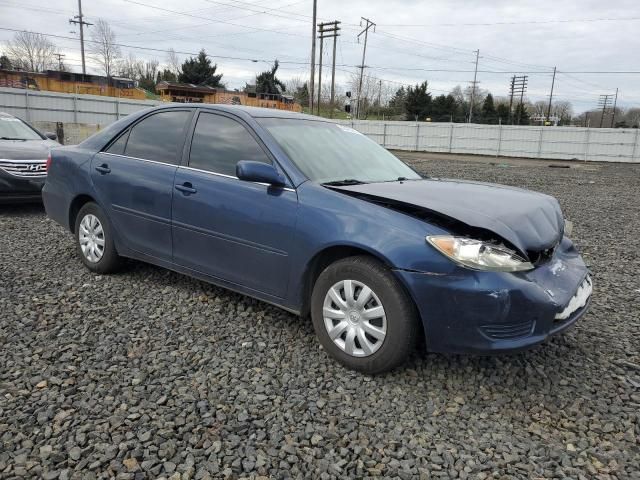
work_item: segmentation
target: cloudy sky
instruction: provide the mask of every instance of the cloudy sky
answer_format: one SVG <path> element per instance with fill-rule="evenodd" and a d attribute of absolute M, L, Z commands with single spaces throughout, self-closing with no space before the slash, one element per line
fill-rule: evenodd
<path fill-rule="evenodd" d="M 367 17 L 377 24 L 375 33 L 369 34 L 365 72 L 394 88 L 427 80 L 434 95 L 447 92 L 457 85 L 467 86 L 472 79 L 476 48 L 480 50 L 478 79 L 481 87 L 501 96 L 507 95 L 510 76 L 523 73 L 529 76 L 528 98 L 533 101 L 543 99 L 549 94 L 552 68 L 558 66 L 555 98 L 571 101 L 577 112 L 596 106 L 600 94 L 615 93 L 616 87 L 620 88 L 619 105 L 640 107 L 640 3 L 636 0 L 490 0 L 318 0 L 318 21 L 342 21 L 342 28 L 337 50 L 337 82 L 345 84 L 361 61 L 362 45 L 356 41 L 361 17 Z M 276 58 L 281 60 L 281 78 L 308 77 L 309 68 L 312 0 L 84 0 L 83 12 L 90 23 L 101 17 L 110 23 L 125 54 L 131 52 L 141 59 L 157 58 L 166 63 L 166 49 L 173 48 L 184 57 L 203 48 L 214 56 L 228 86 L 241 87 Z M 68 38 L 52 37 L 72 70 L 80 71 L 80 58 L 77 28 L 67 22 L 77 11 L 77 0 L 0 0 L 0 48 L 14 34 L 10 29 L 24 29 Z M 330 48 L 325 48 L 324 64 L 330 63 Z M 98 74 L 97 66 L 89 60 L 89 70 Z"/>

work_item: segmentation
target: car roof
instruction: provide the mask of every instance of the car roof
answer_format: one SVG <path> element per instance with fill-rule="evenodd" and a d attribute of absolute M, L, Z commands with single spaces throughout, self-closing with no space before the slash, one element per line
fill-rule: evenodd
<path fill-rule="evenodd" d="M 0 117 L 11 118 L 17 118 L 12 115 L 5 112 L 1 112 L 0 110 Z"/>
<path fill-rule="evenodd" d="M 202 108 L 238 114 L 244 114 L 254 118 L 278 118 L 304 120 L 327 121 L 327 119 L 302 113 L 272 108 L 267 108 L 238 105 L 214 104 L 207 104 L 198 103 L 194 104 L 187 104 L 185 105 L 196 106 Z M 186 104 L 174 105 L 177 109 Z"/>

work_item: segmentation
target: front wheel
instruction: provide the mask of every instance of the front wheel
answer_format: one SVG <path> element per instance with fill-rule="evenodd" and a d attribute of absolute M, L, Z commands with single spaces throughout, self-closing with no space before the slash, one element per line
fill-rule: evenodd
<path fill-rule="evenodd" d="M 80 210 L 76 218 L 75 226 L 76 250 L 81 260 L 87 268 L 93 272 L 102 274 L 111 273 L 117 270 L 121 264 L 121 260 L 116 251 L 110 226 L 108 220 L 101 207 L 95 203 L 89 202 L 84 205 Z"/>
<path fill-rule="evenodd" d="M 349 368 L 371 374 L 388 371 L 403 363 L 415 347 L 419 335 L 417 314 L 413 303 L 389 269 L 371 257 L 359 256 L 344 259 L 333 263 L 320 274 L 314 286 L 311 302 L 311 316 L 318 339 L 328 353 Z"/>

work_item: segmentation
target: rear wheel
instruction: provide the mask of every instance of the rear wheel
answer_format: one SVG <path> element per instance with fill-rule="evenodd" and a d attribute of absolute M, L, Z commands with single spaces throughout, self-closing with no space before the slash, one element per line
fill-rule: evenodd
<path fill-rule="evenodd" d="M 115 272 L 121 264 L 121 259 L 118 255 L 114 244 L 110 226 L 106 217 L 102 209 L 96 203 L 90 202 L 84 205 L 80 210 L 76 218 L 75 227 L 75 232 L 78 255 L 87 268 L 94 272 L 103 274 Z"/>
<path fill-rule="evenodd" d="M 328 353 L 349 368 L 372 374 L 390 370 L 403 363 L 414 348 L 419 335 L 417 315 L 413 303 L 389 269 L 371 257 L 359 256 L 340 260 L 326 268 L 319 276 L 314 286 L 311 303 L 311 315 L 315 330 L 320 342 Z"/>

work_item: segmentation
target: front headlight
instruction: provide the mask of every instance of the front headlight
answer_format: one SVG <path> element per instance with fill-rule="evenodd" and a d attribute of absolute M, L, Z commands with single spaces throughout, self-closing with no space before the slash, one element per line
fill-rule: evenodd
<path fill-rule="evenodd" d="M 443 254 L 455 262 L 465 267 L 476 270 L 510 272 L 529 270 L 535 268 L 532 264 L 521 257 L 514 251 L 503 246 L 500 246 L 477 240 L 461 237 L 444 235 L 442 236 L 427 236 L 426 240 Z"/>

